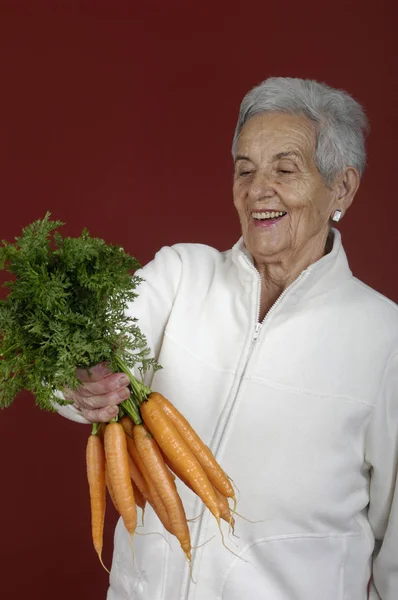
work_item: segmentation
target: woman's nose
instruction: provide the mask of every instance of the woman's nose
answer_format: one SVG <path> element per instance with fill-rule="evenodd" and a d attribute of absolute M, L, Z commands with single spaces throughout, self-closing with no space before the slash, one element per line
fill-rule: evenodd
<path fill-rule="evenodd" d="M 254 176 L 252 180 L 249 192 L 250 195 L 253 200 L 258 200 L 262 198 L 270 198 L 275 195 L 275 191 L 271 175 L 267 173 L 261 173 L 257 172 Z"/>

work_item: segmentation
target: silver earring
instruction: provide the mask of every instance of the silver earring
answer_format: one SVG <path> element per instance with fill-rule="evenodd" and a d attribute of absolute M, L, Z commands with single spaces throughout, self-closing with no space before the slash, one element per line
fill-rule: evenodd
<path fill-rule="evenodd" d="M 339 222 L 341 218 L 342 214 L 342 211 L 338 209 L 333 213 L 332 220 L 332 221 L 337 222 Z"/>

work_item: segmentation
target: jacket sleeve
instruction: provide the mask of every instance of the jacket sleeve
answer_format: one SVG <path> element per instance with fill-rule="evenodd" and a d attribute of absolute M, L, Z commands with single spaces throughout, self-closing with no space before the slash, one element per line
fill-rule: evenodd
<path fill-rule="evenodd" d="M 179 254 L 174 247 L 163 247 L 156 255 L 154 259 L 143 268 L 135 273 L 143 279 L 137 289 L 138 296 L 129 306 L 127 311 L 128 315 L 137 319 L 137 325 L 146 337 L 148 346 L 151 350 L 151 356 L 158 358 L 162 343 L 165 328 L 173 307 L 180 283 L 182 272 L 182 262 Z M 60 406 L 54 397 L 54 406 L 61 415 L 71 420 L 82 423 L 89 423 L 73 405 Z M 150 386 L 153 374 L 149 372 L 145 378 L 146 385 Z M 55 395 L 62 399 L 62 391 Z"/>
<path fill-rule="evenodd" d="M 367 450 L 367 460 L 371 467 L 370 490 L 370 497 L 368 517 L 375 536 L 375 547 L 373 563 L 373 577 L 370 589 L 369 600 L 396 600 L 398 596 L 398 487 L 397 478 L 398 456 L 398 354 L 394 354 L 386 369 L 378 403 L 368 429 Z"/>

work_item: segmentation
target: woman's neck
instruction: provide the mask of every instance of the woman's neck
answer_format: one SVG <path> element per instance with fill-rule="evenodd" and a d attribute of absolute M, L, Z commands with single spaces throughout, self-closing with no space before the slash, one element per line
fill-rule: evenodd
<path fill-rule="evenodd" d="M 260 320 L 262 320 L 269 310 L 286 288 L 298 278 L 302 271 L 306 269 L 310 265 L 318 261 L 323 256 L 331 251 L 333 243 L 331 235 L 328 235 L 326 242 L 324 238 L 303 253 L 295 252 L 286 253 L 274 260 L 259 262 L 255 262 L 256 267 L 260 274 L 261 280 L 260 313 Z"/>

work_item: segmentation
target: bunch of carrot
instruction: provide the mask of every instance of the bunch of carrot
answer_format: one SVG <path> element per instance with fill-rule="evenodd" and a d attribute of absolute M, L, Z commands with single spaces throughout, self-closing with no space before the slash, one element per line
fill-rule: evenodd
<path fill-rule="evenodd" d="M 129 378 L 131 393 L 129 398 L 121 403 L 118 418 L 104 427 L 95 423 L 87 447 L 87 470 L 91 497 L 93 542 L 101 560 L 106 491 L 107 487 L 130 535 L 136 530 L 137 506 L 151 505 L 166 529 L 177 537 L 188 559 L 191 555 L 190 537 L 183 506 L 174 481 L 174 473 L 201 498 L 220 524 L 220 517 L 234 525 L 227 498 L 235 499 L 231 483 L 212 455 L 180 413 L 162 395 L 154 393 L 133 375 L 138 372 L 142 381 L 146 373 L 160 368 L 134 318 L 130 316 L 130 305 L 137 296 L 137 289 L 142 280 L 135 272 L 140 267 L 139 263 L 119 246 L 108 244 L 102 239 L 92 238 L 85 228 L 78 238 L 64 237 L 56 230 L 63 224 L 59 221 L 52 221 L 48 212 L 44 218 L 28 225 L 14 243 L 0 242 L 0 269 L 11 273 L 8 297 L 0 302 L 0 408 L 9 407 L 22 389 L 32 392 L 41 408 L 54 411 L 54 392 L 66 388 L 77 389 L 81 383 L 76 374 L 76 365 L 83 369 L 105 361 L 113 372 L 124 372 Z"/>
<path fill-rule="evenodd" d="M 177 538 L 188 560 L 192 559 L 190 534 L 184 508 L 175 483 L 175 475 L 197 494 L 216 519 L 220 528 L 220 519 L 225 519 L 233 529 L 234 523 L 233 515 L 228 502 L 229 497 L 235 503 L 235 495 L 230 480 L 218 463 L 210 450 L 201 440 L 189 423 L 173 404 L 159 393 L 152 392 L 139 405 L 140 420 L 136 412 L 133 420 L 126 414 L 120 420 L 108 423 L 105 427 L 94 425 L 93 431 L 88 440 L 86 457 L 91 506 L 93 544 L 102 564 L 103 529 L 105 512 L 106 488 L 129 533 L 133 537 L 137 524 L 137 505 L 144 510 L 146 503 L 151 505 L 166 530 Z"/>

